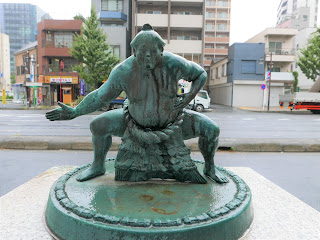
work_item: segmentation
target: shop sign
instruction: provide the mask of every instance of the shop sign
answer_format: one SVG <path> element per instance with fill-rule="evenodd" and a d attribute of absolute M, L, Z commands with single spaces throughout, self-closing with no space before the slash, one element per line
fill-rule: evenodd
<path fill-rule="evenodd" d="M 78 84 L 78 77 L 75 77 L 61 76 L 61 79 L 60 76 L 45 76 L 45 83 L 53 83 L 60 84 L 60 79 L 62 84 Z"/>

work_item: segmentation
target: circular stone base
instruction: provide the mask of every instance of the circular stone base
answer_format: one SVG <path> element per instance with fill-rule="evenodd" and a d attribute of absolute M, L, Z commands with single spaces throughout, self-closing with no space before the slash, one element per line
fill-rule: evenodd
<path fill-rule="evenodd" d="M 208 184 L 193 184 L 167 180 L 153 180 L 145 182 L 123 182 L 114 180 L 114 159 L 107 159 L 106 164 L 106 174 L 84 182 L 79 182 L 75 179 L 79 173 L 91 165 L 86 165 L 78 168 L 61 177 L 51 188 L 45 215 L 47 225 L 52 235 L 59 239 L 85 239 L 145 239 L 168 239 L 172 240 L 189 239 L 239 239 L 249 227 L 253 219 L 253 211 L 251 201 L 251 192 L 243 180 L 231 172 L 219 167 L 216 168 L 229 178 L 229 183 L 219 184 L 208 179 Z M 200 172 L 203 172 L 203 162 L 194 160 Z"/>

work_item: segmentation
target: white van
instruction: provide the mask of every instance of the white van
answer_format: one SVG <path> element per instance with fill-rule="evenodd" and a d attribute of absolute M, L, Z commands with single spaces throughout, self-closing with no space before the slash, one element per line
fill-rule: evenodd
<path fill-rule="evenodd" d="M 203 90 L 200 90 L 194 99 L 189 103 L 189 107 L 193 110 L 198 111 L 196 112 L 201 112 L 205 109 L 209 109 L 210 107 L 210 102 L 211 100 L 209 96 L 207 91 Z"/>

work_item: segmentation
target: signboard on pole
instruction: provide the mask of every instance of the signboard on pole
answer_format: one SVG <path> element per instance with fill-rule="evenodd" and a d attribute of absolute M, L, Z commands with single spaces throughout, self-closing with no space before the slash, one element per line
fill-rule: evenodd
<path fill-rule="evenodd" d="M 5 104 L 6 104 L 6 90 L 4 89 L 2 89 L 2 103 Z"/>
<path fill-rule="evenodd" d="M 265 90 L 266 89 L 266 85 L 264 84 L 262 84 L 261 87 L 262 90 Z"/>
<path fill-rule="evenodd" d="M 80 79 L 80 95 L 84 96 L 85 94 L 85 83 L 83 79 Z"/>

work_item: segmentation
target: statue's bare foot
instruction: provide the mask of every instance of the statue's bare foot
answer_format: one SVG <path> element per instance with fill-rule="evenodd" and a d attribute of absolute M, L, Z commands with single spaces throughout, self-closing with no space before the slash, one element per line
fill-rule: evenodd
<path fill-rule="evenodd" d="M 105 172 L 106 171 L 104 166 L 100 167 L 96 167 L 94 168 L 90 167 L 84 171 L 79 174 L 77 178 L 77 181 L 81 181 L 80 182 L 88 180 L 104 174 Z"/>
<path fill-rule="evenodd" d="M 204 173 L 205 175 L 212 180 L 213 180 L 219 183 L 225 183 L 229 182 L 228 178 L 216 168 L 215 167 L 215 171 L 207 171 L 205 168 Z"/>

